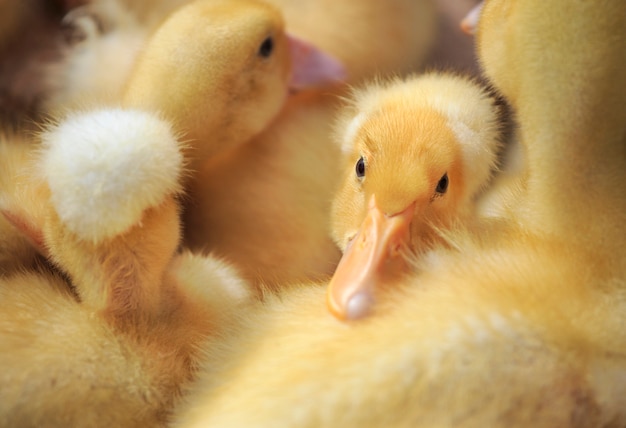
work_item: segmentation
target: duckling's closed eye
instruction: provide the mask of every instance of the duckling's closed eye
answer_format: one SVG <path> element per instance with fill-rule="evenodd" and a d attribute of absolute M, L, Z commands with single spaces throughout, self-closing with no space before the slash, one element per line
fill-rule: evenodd
<path fill-rule="evenodd" d="M 269 58 L 271 55 L 274 49 L 274 41 L 272 36 L 268 36 L 262 43 L 260 46 L 257 54 L 263 58 Z"/>
<path fill-rule="evenodd" d="M 366 170 L 364 157 L 362 155 L 357 162 L 355 168 L 355 170 L 357 178 L 362 179 L 365 175 L 365 170 Z"/>

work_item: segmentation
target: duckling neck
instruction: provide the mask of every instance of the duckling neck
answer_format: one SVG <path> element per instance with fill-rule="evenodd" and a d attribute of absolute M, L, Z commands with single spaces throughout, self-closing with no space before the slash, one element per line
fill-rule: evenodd
<path fill-rule="evenodd" d="M 521 137 L 531 149 L 527 152 L 530 175 L 528 192 L 535 225 L 569 238 L 584 239 L 590 242 L 599 242 L 607 236 L 620 235 L 626 218 L 626 111 L 623 107 L 626 97 L 624 48 L 626 38 L 614 36 L 620 28 L 624 28 L 623 14 L 613 13 L 609 21 L 606 16 L 593 16 L 606 12 L 585 3 L 577 4 L 579 20 L 564 20 L 562 33 L 567 35 L 568 45 L 586 47 L 572 52 L 563 47 L 553 36 L 552 22 L 533 21 L 534 26 L 524 32 L 525 36 L 532 35 L 543 44 L 541 49 L 529 51 L 528 56 L 533 55 L 533 61 L 518 60 L 521 68 L 516 73 L 520 77 L 515 102 L 518 106 L 518 119 L 521 125 Z M 542 64 L 541 73 L 536 72 L 536 63 Z M 538 46 L 527 42 L 523 46 Z M 581 224 L 587 230 L 581 234 Z"/>
<path fill-rule="evenodd" d="M 237 99 L 218 87 L 213 90 L 205 90 L 204 93 L 211 93 L 211 99 L 202 101 L 200 109 L 197 102 L 193 103 L 189 101 L 198 98 L 199 94 L 193 92 L 193 88 L 173 84 L 170 88 L 164 88 L 160 90 L 154 90 L 158 85 L 144 79 L 139 85 L 131 81 L 125 93 L 123 104 L 125 108 L 135 108 L 155 113 L 172 124 L 180 139 L 185 142 L 183 146 L 183 152 L 189 168 L 196 171 L 205 160 L 219 152 L 242 143 L 250 139 L 255 132 L 238 119 L 247 116 L 249 112 L 244 112 L 235 107 Z"/>

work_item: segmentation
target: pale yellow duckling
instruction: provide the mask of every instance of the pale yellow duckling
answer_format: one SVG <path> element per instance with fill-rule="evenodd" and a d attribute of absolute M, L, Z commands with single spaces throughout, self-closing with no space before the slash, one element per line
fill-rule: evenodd
<path fill-rule="evenodd" d="M 218 156 L 206 163 L 191 188 L 193 202 L 185 213 L 185 241 L 191 248 L 215 252 L 235 262 L 251 280 L 272 287 L 329 276 L 334 270 L 340 255 L 330 237 L 330 205 L 336 184 L 336 176 L 341 170 L 339 148 L 332 143 L 332 125 L 340 100 L 332 95 L 317 93 L 292 97 L 283 111 L 272 125 L 248 144 Z M 372 1 L 345 1 L 341 3 L 275 0 L 285 15 L 287 27 L 332 53 L 345 64 L 348 72 L 347 81 L 352 82 L 384 72 L 404 73 L 422 64 L 430 42 L 434 12 L 429 2 L 400 0 L 383 3 Z"/>
<path fill-rule="evenodd" d="M 1 209 L 3 216 L 36 244 L 67 280 L 43 267 L 0 277 L 0 305 L 3 315 L 0 324 L 0 348 L 10 351 L 0 353 L 0 426 L 163 426 L 174 403 L 180 398 L 180 388 L 194 376 L 199 345 L 208 335 L 220 333 L 221 326 L 237 319 L 232 316 L 252 300 L 252 291 L 230 266 L 217 259 L 177 253 L 180 234 L 178 194 L 181 188 L 183 156 L 170 124 L 141 111 L 112 109 L 74 115 L 43 133 L 43 146 L 35 163 L 14 151 L 0 160 L 21 171 L 15 186 L 2 188 Z"/>
<path fill-rule="evenodd" d="M 284 23 L 278 10 L 261 2 L 250 0 L 226 1 L 201 1 L 190 3 L 176 11 L 159 27 L 140 56 L 124 92 L 123 105 L 159 112 L 185 134 L 191 149 L 187 154 L 193 171 L 209 156 L 247 141 L 266 127 L 283 106 L 290 89 L 297 89 L 327 81 L 339 81 L 343 78 L 344 70 L 340 63 L 307 44 L 287 35 L 284 31 Z"/>
<path fill-rule="evenodd" d="M 71 17 L 86 35 L 87 40 L 72 49 L 66 60 L 58 64 L 59 71 L 51 73 L 53 80 L 57 74 L 67 75 L 67 81 L 50 102 L 49 109 L 55 110 L 55 105 L 62 109 L 85 105 L 105 105 L 122 100 L 123 105 L 159 112 L 182 131 L 195 149 L 189 153 L 193 167 L 215 152 L 247 140 L 264 128 L 283 106 L 289 91 L 344 79 L 344 69 L 340 63 L 312 46 L 285 33 L 283 20 L 278 10 L 259 1 L 250 0 L 222 1 L 193 1 L 175 10 L 154 30 L 151 25 L 142 22 L 122 4 L 114 0 L 105 0 L 80 8 Z M 114 28 L 99 33 L 98 21 L 103 21 Z M 247 96 L 234 99 L 232 94 L 245 92 Z"/>
<path fill-rule="evenodd" d="M 312 42 L 341 60 L 348 70 L 348 79 L 352 83 L 375 74 L 406 73 L 420 67 L 433 41 L 436 21 L 434 2 L 430 0 L 394 0 L 383 3 L 373 0 L 348 0 L 338 3 L 327 0 L 269 0 L 268 2 L 278 8 L 284 17 L 288 30 L 296 35 Z M 118 27 L 123 32 L 132 27 L 141 28 L 148 33 L 152 32 L 155 25 L 177 9 L 189 3 L 190 0 L 91 0 L 82 2 L 87 6 L 71 14 L 77 17 L 91 12 L 110 26 Z M 117 50 L 124 51 L 127 47 L 120 45 Z"/>
<path fill-rule="evenodd" d="M 350 107 L 345 109 L 339 130 L 345 165 L 343 181 L 333 204 L 333 238 L 345 253 L 330 284 L 329 293 L 329 307 L 338 317 L 352 319 L 364 316 L 370 309 L 379 288 L 387 288 L 393 277 L 404 271 L 411 253 L 424 253 L 434 244 L 442 240 L 442 231 L 459 221 L 476 215 L 475 204 L 478 196 L 488 183 L 495 168 L 502 130 L 500 111 L 495 99 L 479 84 L 458 76 L 434 73 L 370 86 L 355 93 Z"/>
<path fill-rule="evenodd" d="M 343 323 L 325 315 L 324 286 L 285 291 L 250 318 L 248 331 L 208 350 L 204 376 L 179 410 L 178 427 L 220 426 L 379 427 L 430 427 L 434 426 L 483 427 L 625 426 L 626 422 L 624 375 L 626 371 L 625 296 L 624 234 L 617 227 L 623 227 L 626 210 L 624 152 L 626 85 L 626 15 L 622 1 L 596 3 L 530 0 L 493 0 L 486 2 L 479 29 L 480 53 L 487 74 L 512 104 L 518 115 L 521 141 L 528 161 L 524 168 L 529 183 L 510 219 L 452 230 L 448 237 L 456 250 L 436 249 L 435 263 L 423 263 L 419 276 L 405 278 L 403 287 L 383 294 L 376 315 L 356 323 Z"/>

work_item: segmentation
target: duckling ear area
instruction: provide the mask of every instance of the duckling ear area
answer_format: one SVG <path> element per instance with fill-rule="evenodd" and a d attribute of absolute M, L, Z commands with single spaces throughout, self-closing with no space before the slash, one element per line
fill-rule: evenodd
<path fill-rule="evenodd" d="M 83 239 L 97 242 L 121 233 L 140 221 L 145 209 L 156 206 L 168 196 L 181 190 L 179 179 L 181 173 L 182 159 L 177 140 L 168 123 L 148 113 L 129 110 L 111 109 L 73 115 L 42 134 L 43 147 L 39 161 L 40 173 L 49 186 L 51 201 L 59 217 L 68 229 Z"/>

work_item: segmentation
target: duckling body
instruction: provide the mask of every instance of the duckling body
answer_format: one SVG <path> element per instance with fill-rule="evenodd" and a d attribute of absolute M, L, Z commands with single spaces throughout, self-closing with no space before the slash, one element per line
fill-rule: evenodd
<path fill-rule="evenodd" d="M 73 115 L 45 132 L 39 158 L 11 156 L 1 160 L 17 167 L 21 185 L 2 189 L 2 215 L 26 237 L 32 240 L 54 267 L 41 263 L 27 270 L 8 272 L 0 278 L 0 299 L 4 316 L 0 325 L 0 346 L 11 351 L 0 353 L 0 361 L 4 369 L 0 379 L 0 424 L 8 426 L 164 426 L 183 385 L 193 377 L 198 345 L 207 336 L 215 333 L 251 301 L 252 291 L 232 267 L 218 259 L 177 252 L 180 237 L 179 206 L 177 199 L 183 157 L 170 124 L 141 111 L 115 109 Z M 133 165 L 122 175 L 119 169 L 125 165 Z"/>
<path fill-rule="evenodd" d="M 523 168 L 528 185 L 518 193 L 519 206 L 502 219 L 471 222 L 446 234 L 451 248 L 438 245 L 421 265 L 419 275 L 405 277 L 400 286 L 380 299 L 376 315 L 357 322 L 345 323 L 324 315 L 324 285 L 285 291 L 251 316 L 247 332 L 231 336 L 222 352 L 207 351 L 203 376 L 178 412 L 178 426 L 307 426 L 323 427 L 427 426 L 620 426 L 626 423 L 623 374 L 626 370 L 624 324 L 624 235 L 615 229 L 623 223 L 624 143 L 624 50 L 626 41 L 624 5 L 620 2 L 585 3 L 493 0 L 486 2 L 479 27 L 480 53 L 487 75 L 518 112 L 519 138 L 528 161 Z M 607 214 L 602 218 L 583 204 L 591 202 Z M 246 412 L 235 411 L 245 401 Z"/>

